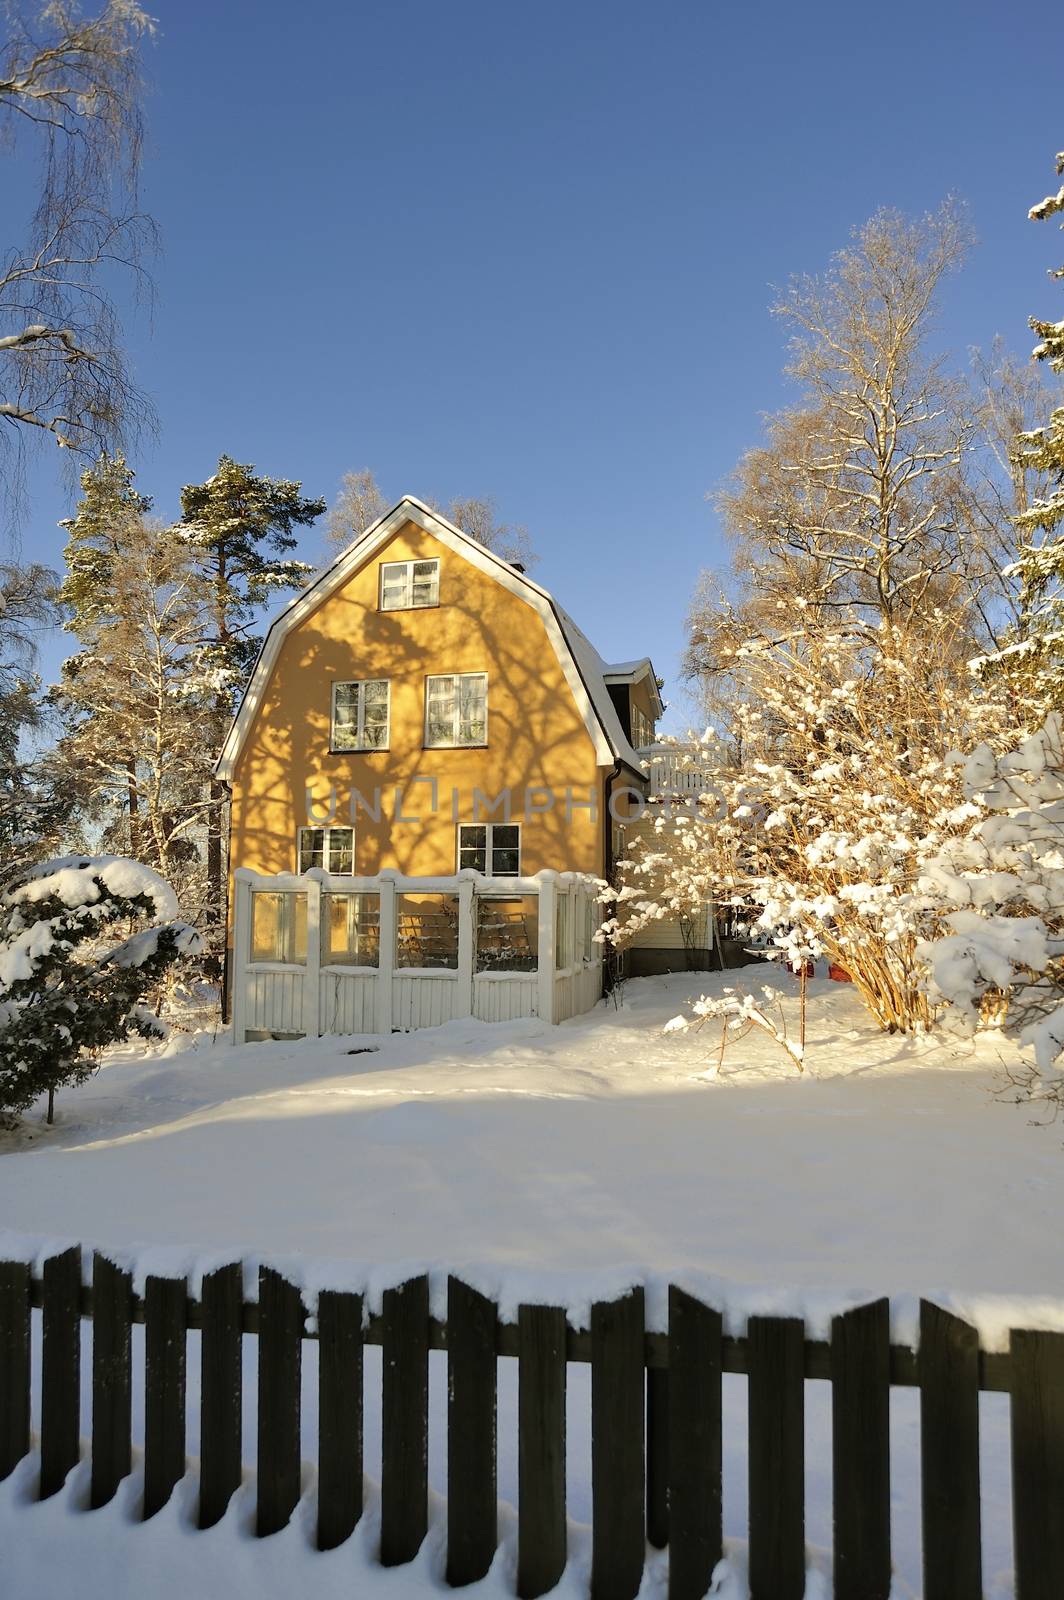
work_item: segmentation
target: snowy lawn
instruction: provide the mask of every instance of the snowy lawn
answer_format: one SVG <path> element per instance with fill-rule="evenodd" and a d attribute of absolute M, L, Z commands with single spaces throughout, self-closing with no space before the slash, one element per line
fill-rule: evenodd
<path fill-rule="evenodd" d="M 662 1031 L 693 994 L 764 980 L 759 967 L 738 975 L 685 975 L 629 983 L 621 1010 L 608 1005 L 554 1030 L 531 1021 L 493 1026 L 464 1021 L 415 1035 L 244 1046 L 179 1041 L 158 1051 L 119 1051 L 92 1082 L 61 1094 L 57 1127 L 7 1141 L 0 1160 L 0 1254 L 73 1238 L 137 1260 L 140 1272 L 267 1256 L 304 1284 L 368 1285 L 371 1294 L 423 1267 L 432 1270 L 438 1297 L 451 1267 L 499 1298 L 506 1313 L 524 1298 L 565 1303 L 580 1324 L 591 1299 L 645 1281 L 651 1318 L 661 1324 L 666 1283 L 677 1280 L 725 1307 L 734 1328 L 747 1310 L 776 1307 L 801 1311 L 819 1334 L 836 1306 L 887 1292 L 894 1298 L 895 1337 L 911 1337 L 916 1296 L 924 1292 L 970 1316 L 999 1347 L 1011 1322 L 1064 1326 L 1064 1127 L 1031 1125 L 1029 1110 L 995 1100 L 1007 1047 L 985 1040 L 974 1047 L 890 1038 L 871 1028 L 848 986 L 813 982 L 808 1073 L 805 1079 L 761 1032 L 730 1048 L 719 1081 L 700 1076 L 716 1054 L 717 1024 L 696 1035 Z M 188 1534 L 180 1499 L 142 1532 L 116 1541 L 121 1504 L 85 1519 L 70 1516 L 81 1490 L 74 1479 L 52 1505 L 13 1508 L 26 1473 L 0 1490 L 0 1524 L 12 1538 L 36 1526 L 77 1563 L 99 1545 L 121 1550 L 133 1594 L 138 1561 L 123 1546 L 197 1569 L 223 1535 Z M 894 1394 L 897 1595 L 919 1592 L 916 1395 Z M 1007 1400 L 984 1396 L 987 1592 L 1009 1593 Z M 830 1544 L 830 1414 L 825 1384 L 808 1384 L 809 1540 Z M 745 1530 L 742 1379 L 726 1381 L 726 1532 L 740 1539 Z M 569 1503 L 577 1521 L 589 1521 L 586 1385 L 574 1374 Z M 241 1540 L 249 1594 L 292 1593 L 288 1560 Z M 500 1398 L 500 1495 L 515 1500 L 513 1377 L 503 1374 Z M 439 1534 L 411 1573 L 380 1576 L 396 1600 L 437 1586 Z M 340 1552 L 313 1560 L 322 1595 L 352 1578 Z M 502 1551 L 483 1592 L 512 1592 L 512 1545 Z M 266 1544 L 279 1552 L 306 1549 L 305 1519 Z M 445 1488 L 442 1427 L 434 1428 L 432 1482 Z M 443 1416 L 443 1358 L 433 1357 L 434 1418 Z M 306 1373 L 308 1431 L 315 1413 L 313 1360 Z M 247 1523 L 247 1507 L 235 1506 L 223 1527 Z M 586 1573 L 576 1557 L 569 1576 L 577 1593 Z M 371 1423 L 366 1471 L 378 1474 Z M 369 1560 L 372 1517 L 357 1545 Z"/>

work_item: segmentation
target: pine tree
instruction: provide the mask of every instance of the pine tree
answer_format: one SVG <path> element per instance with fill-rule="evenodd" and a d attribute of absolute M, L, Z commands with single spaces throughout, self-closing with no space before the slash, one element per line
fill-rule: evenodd
<path fill-rule="evenodd" d="M 1051 710 L 1064 708 L 1064 407 L 1056 407 L 1045 426 L 1017 435 L 1013 457 L 1020 471 L 1033 475 L 1041 487 L 1013 520 L 1020 536 L 1017 559 L 1008 572 L 1020 579 L 1021 614 L 1015 633 L 1002 650 L 977 663 L 984 676 L 1003 676 L 1026 711 L 1030 726 L 1037 726 Z M 1064 320 L 1052 323 L 1032 317 L 1030 324 L 1040 341 L 1032 353 L 1056 372 L 1064 372 Z M 1029 210 L 1029 217 L 1037 222 L 1064 211 L 1063 186 L 1056 195 L 1050 195 Z M 1064 151 L 1057 156 L 1057 175 L 1064 175 Z M 1064 266 L 1050 272 L 1052 277 L 1064 279 Z"/>
<path fill-rule="evenodd" d="M 204 582 L 186 542 L 175 529 L 137 519 L 115 534 L 115 552 L 106 607 L 90 594 L 92 621 L 83 605 L 79 631 L 83 649 L 64 663 L 62 683 L 53 696 L 67 726 L 59 748 L 64 762 L 80 773 L 87 795 L 102 806 L 107 847 L 130 849 L 179 888 L 184 913 L 197 920 L 203 915 L 202 850 L 211 803 L 210 786 L 215 752 L 203 737 L 203 721 L 214 713 L 214 681 L 203 660 L 209 621 Z M 127 816 L 136 826 L 127 833 Z"/>
<path fill-rule="evenodd" d="M 177 907 L 172 890 L 157 875 L 135 863 L 115 858 L 71 857 L 46 864 L 25 875 L 0 898 L 0 1118 L 10 1121 L 43 1094 L 48 1095 L 50 1121 L 55 1090 L 65 1083 L 81 1081 L 97 1067 L 102 1048 L 136 1034 L 148 1038 L 164 1036 L 165 1028 L 141 1002 L 178 958 L 197 952 L 198 935 L 174 918 Z M 112 931 L 139 921 L 149 925 L 117 941 Z"/>
<path fill-rule="evenodd" d="M 69 536 L 64 551 L 66 575 L 58 596 L 67 613 L 64 626 L 78 638 L 84 652 L 94 650 L 101 625 L 116 622 L 116 581 L 125 567 L 152 502 L 133 487 L 135 475 L 123 456 L 102 454 L 81 476 L 82 496 L 72 517 L 61 522 Z M 125 766 L 125 800 L 128 816 L 128 837 L 125 847 L 133 854 L 139 854 L 139 798 L 135 738 L 123 754 Z"/>
<path fill-rule="evenodd" d="M 296 527 L 312 524 L 325 510 L 326 501 L 302 497 L 300 482 L 256 475 L 254 467 L 222 454 L 216 472 L 204 483 L 182 489 L 182 518 L 179 527 L 209 584 L 209 625 L 204 645 L 203 665 L 214 681 L 214 711 L 209 723 L 210 743 L 217 754 L 261 643 L 255 631 L 262 608 L 280 591 L 299 586 L 313 569 L 290 555 L 297 545 Z M 223 786 L 212 785 L 213 802 L 207 841 L 207 894 L 213 920 L 220 928 L 224 915 L 222 871 Z"/>

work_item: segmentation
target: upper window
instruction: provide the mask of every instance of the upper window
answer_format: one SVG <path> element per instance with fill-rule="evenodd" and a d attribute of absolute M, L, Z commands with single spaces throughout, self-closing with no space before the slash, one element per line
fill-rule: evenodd
<path fill-rule="evenodd" d="M 337 751 L 365 751 L 386 749 L 389 741 L 390 684 L 388 680 L 376 679 L 357 682 L 338 682 L 333 684 L 331 748 Z"/>
<path fill-rule="evenodd" d="M 425 743 L 427 747 L 484 746 L 487 741 L 487 675 L 483 673 L 431 676 L 426 679 Z"/>
<path fill-rule="evenodd" d="M 520 824 L 463 824 L 458 827 L 458 869 L 470 868 L 489 876 L 518 876 L 520 871 Z"/>
<path fill-rule="evenodd" d="M 351 875 L 354 871 L 354 828 L 347 826 L 329 827 L 303 827 L 299 829 L 298 844 L 298 872 L 303 873 L 315 868 L 334 874 Z"/>
<path fill-rule="evenodd" d="M 380 570 L 380 609 L 386 611 L 438 606 L 439 602 L 439 561 L 434 559 L 382 563 Z"/>
<path fill-rule="evenodd" d="M 637 749 L 649 747 L 654 741 L 654 722 L 637 705 L 631 705 L 631 715 L 632 745 Z"/>

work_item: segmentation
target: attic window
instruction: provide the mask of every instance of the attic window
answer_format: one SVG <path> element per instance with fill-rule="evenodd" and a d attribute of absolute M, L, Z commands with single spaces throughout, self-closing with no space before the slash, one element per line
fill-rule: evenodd
<path fill-rule="evenodd" d="M 439 605 L 439 561 L 434 559 L 382 563 L 380 570 L 380 610 L 385 611 L 433 607 Z"/>
<path fill-rule="evenodd" d="M 639 706 L 631 705 L 631 721 L 632 745 L 637 749 L 647 748 L 654 743 L 654 723 L 643 711 Z"/>

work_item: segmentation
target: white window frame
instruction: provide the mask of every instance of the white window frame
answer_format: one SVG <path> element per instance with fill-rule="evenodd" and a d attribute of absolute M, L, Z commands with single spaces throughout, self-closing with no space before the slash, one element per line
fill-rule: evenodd
<path fill-rule="evenodd" d="M 456 833 L 456 869 L 462 871 L 462 833 L 465 828 L 484 828 L 486 832 L 485 847 L 485 876 L 494 877 L 520 877 L 522 866 L 522 827 L 520 823 L 477 823 L 458 823 Z M 513 873 L 496 873 L 493 869 L 494 846 L 493 841 L 493 831 L 496 826 L 514 828 L 517 832 L 517 849 L 518 863 Z M 509 846 L 499 846 L 500 850 Z"/>
<path fill-rule="evenodd" d="M 379 590 L 378 603 L 380 611 L 396 611 L 410 609 L 427 609 L 439 606 L 440 562 L 438 558 L 422 558 L 405 561 L 381 562 L 379 570 Z M 429 564 L 435 566 L 435 575 L 433 587 L 433 596 L 430 600 L 419 603 L 414 599 L 414 567 Z M 385 605 L 385 574 L 402 571 L 404 575 L 403 601 L 399 604 Z"/>
<path fill-rule="evenodd" d="M 296 851 L 296 870 L 299 876 L 312 869 L 303 865 L 303 841 L 305 833 L 320 832 L 324 835 L 323 842 L 323 870 L 337 876 L 355 876 L 355 854 L 356 840 L 354 827 L 350 825 L 331 825 L 309 824 L 299 827 L 297 832 Z M 331 864 L 332 842 L 328 836 L 348 834 L 350 839 L 351 866 L 347 872 L 336 872 Z"/>
<path fill-rule="evenodd" d="M 372 753 L 376 751 L 387 751 L 390 747 L 390 679 L 370 678 L 371 679 L 334 681 L 332 685 L 330 736 L 330 751 L 338 753 Z M 368 684 L 382 682 L 386 685 L 386 715 L 384 744 L 374 745 L 365 742 L 365 691 Z M 341 688 L 357 688 L 357 720 L 355 733 L 356 743 L 352 745 L 337 745 L 337 728 L 336 713 L 337 691 Z"/>
<path fill-rule="evenodd" d="M 470 672 L 427 675 L 425 679 L 423 742 L 426 749 L 485 748 L 488 743 L 489 689 L 487 672 Z M 456 716 L 454 732 L 457 732 L 460 713 L 460 690 L 456 687 L 462 680 L 482 679 L 484 683 L 484 736 L 482 740 L 466 741 L 455 739 L 431 742 L 429 724 L 430 684 L 450 680 L 455 686 L 455 698 Z"/>

